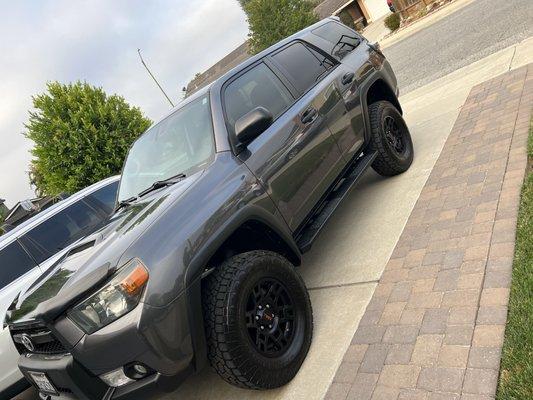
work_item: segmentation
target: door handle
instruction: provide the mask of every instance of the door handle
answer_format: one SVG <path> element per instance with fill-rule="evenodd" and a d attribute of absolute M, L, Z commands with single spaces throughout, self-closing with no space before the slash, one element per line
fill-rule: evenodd
<path fill-rule="evenodd" d="M 356 74 L 352 72 L 348 72 L 343 76 L 341 81 L 343 85 L 346 85 L 352 82 L 353 82 L 355 75 Z"/>
<path fill-rule="evenodd" d="M 307 124 L 315 120 L 318 115 L 318 111 L 315 108 L 311 107 L 304 111 L 304 112 L 301 117 L 301 122 L 305 124 Z"/>

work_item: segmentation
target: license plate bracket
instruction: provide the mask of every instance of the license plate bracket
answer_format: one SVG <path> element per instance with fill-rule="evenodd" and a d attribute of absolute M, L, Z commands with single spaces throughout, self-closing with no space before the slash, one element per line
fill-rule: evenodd
<path fill-rule="evenodd" d="M 34 384 L 41 393 L 45 394 L 58 396 L 59 394 L 55 387 L 45 373 L 40 372 L 28 371 L 28 373 L 32 380 Z"/>

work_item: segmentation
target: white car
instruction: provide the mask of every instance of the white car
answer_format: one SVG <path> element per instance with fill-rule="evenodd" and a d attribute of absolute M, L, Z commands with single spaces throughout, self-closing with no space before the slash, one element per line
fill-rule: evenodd
<path fill-rule="evenodd" d="M 19 352 L 13 342 L 9 331 L 4 325 L 5 316 L 8 308 L 21 291 L 26 290 L 38 277 L 58 260 L 67 250 L 68 246 L 98 229 L 113 212 L 120 177 L 116 176 L 99 182 L 48 208 L 0 237 L 0 399 L 8 399 L 16 395 L 29 386 L 18 369 Z"/>

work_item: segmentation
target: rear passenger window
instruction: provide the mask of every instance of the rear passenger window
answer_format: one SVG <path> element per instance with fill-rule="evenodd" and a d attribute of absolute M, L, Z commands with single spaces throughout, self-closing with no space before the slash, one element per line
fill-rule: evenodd
<path fill-rule="evenodd" d="M 278 78 L 265 64 L 261 63 L 245 73 L 230 83 L 226 88 L 224 93 L 226 117 L 230 129 L 234 130 L 235 122 L 253 109 L 260 106 L 265 108 L 270 111 L 275 119 L 282 113 L 292 104 L 293 100 L 292 96 L 288 90 Z"/>
<path fill-rule="evenodd" d="M 114 208 L 118 187 L 119 182 L 116 181 L 96 191 L 88 196 L 89 201 L 93 202 L 106 213 L 111 214 Z"/>
<path fill-rule="evenodd" d="M 329 22 L 313 30 L 312 33 L 330 42 L 333 46 L 331 54 L 341 59 L 343 58 L 357 47 L 361 42 L 361 38 L 351 29 L 339 23 L 333 22 Z"/>
<path fill-rule="evenodd" d="M 37 262 L 41 263 L 75 241 L 95 230 L 104 219 L 98 212 L 81 200 L 71 205 L 37 226 L 21 238 L 22 241 Z"/>
<path fill-rule="evenodd" d="M 290 78 L 297 90 L 303 93 L 316 84 L 321 78 L 334 64 L 329 59 L 301 43 L 297 42 L 289 46 L 272 56 L 273 60 L 279 65 Z"/>
<path fill-rule="evenodd" d="M 0 288 L 3 288 L 11 283 L 37 266 L 36 264 L 16 240 L 15 241 L 0 250 Z"/>

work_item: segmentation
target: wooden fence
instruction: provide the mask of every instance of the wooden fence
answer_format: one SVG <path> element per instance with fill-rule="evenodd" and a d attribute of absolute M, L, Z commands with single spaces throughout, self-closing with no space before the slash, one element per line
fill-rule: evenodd
<path fill-rule="evenodd" d="M 432 5 L 434 3 L 442 1 L 443 0 L 393 0 L 396 9 L 401 15 L 403 19 L 407 18 L 412 15 L 418 13 L 422 9 Z"/>

